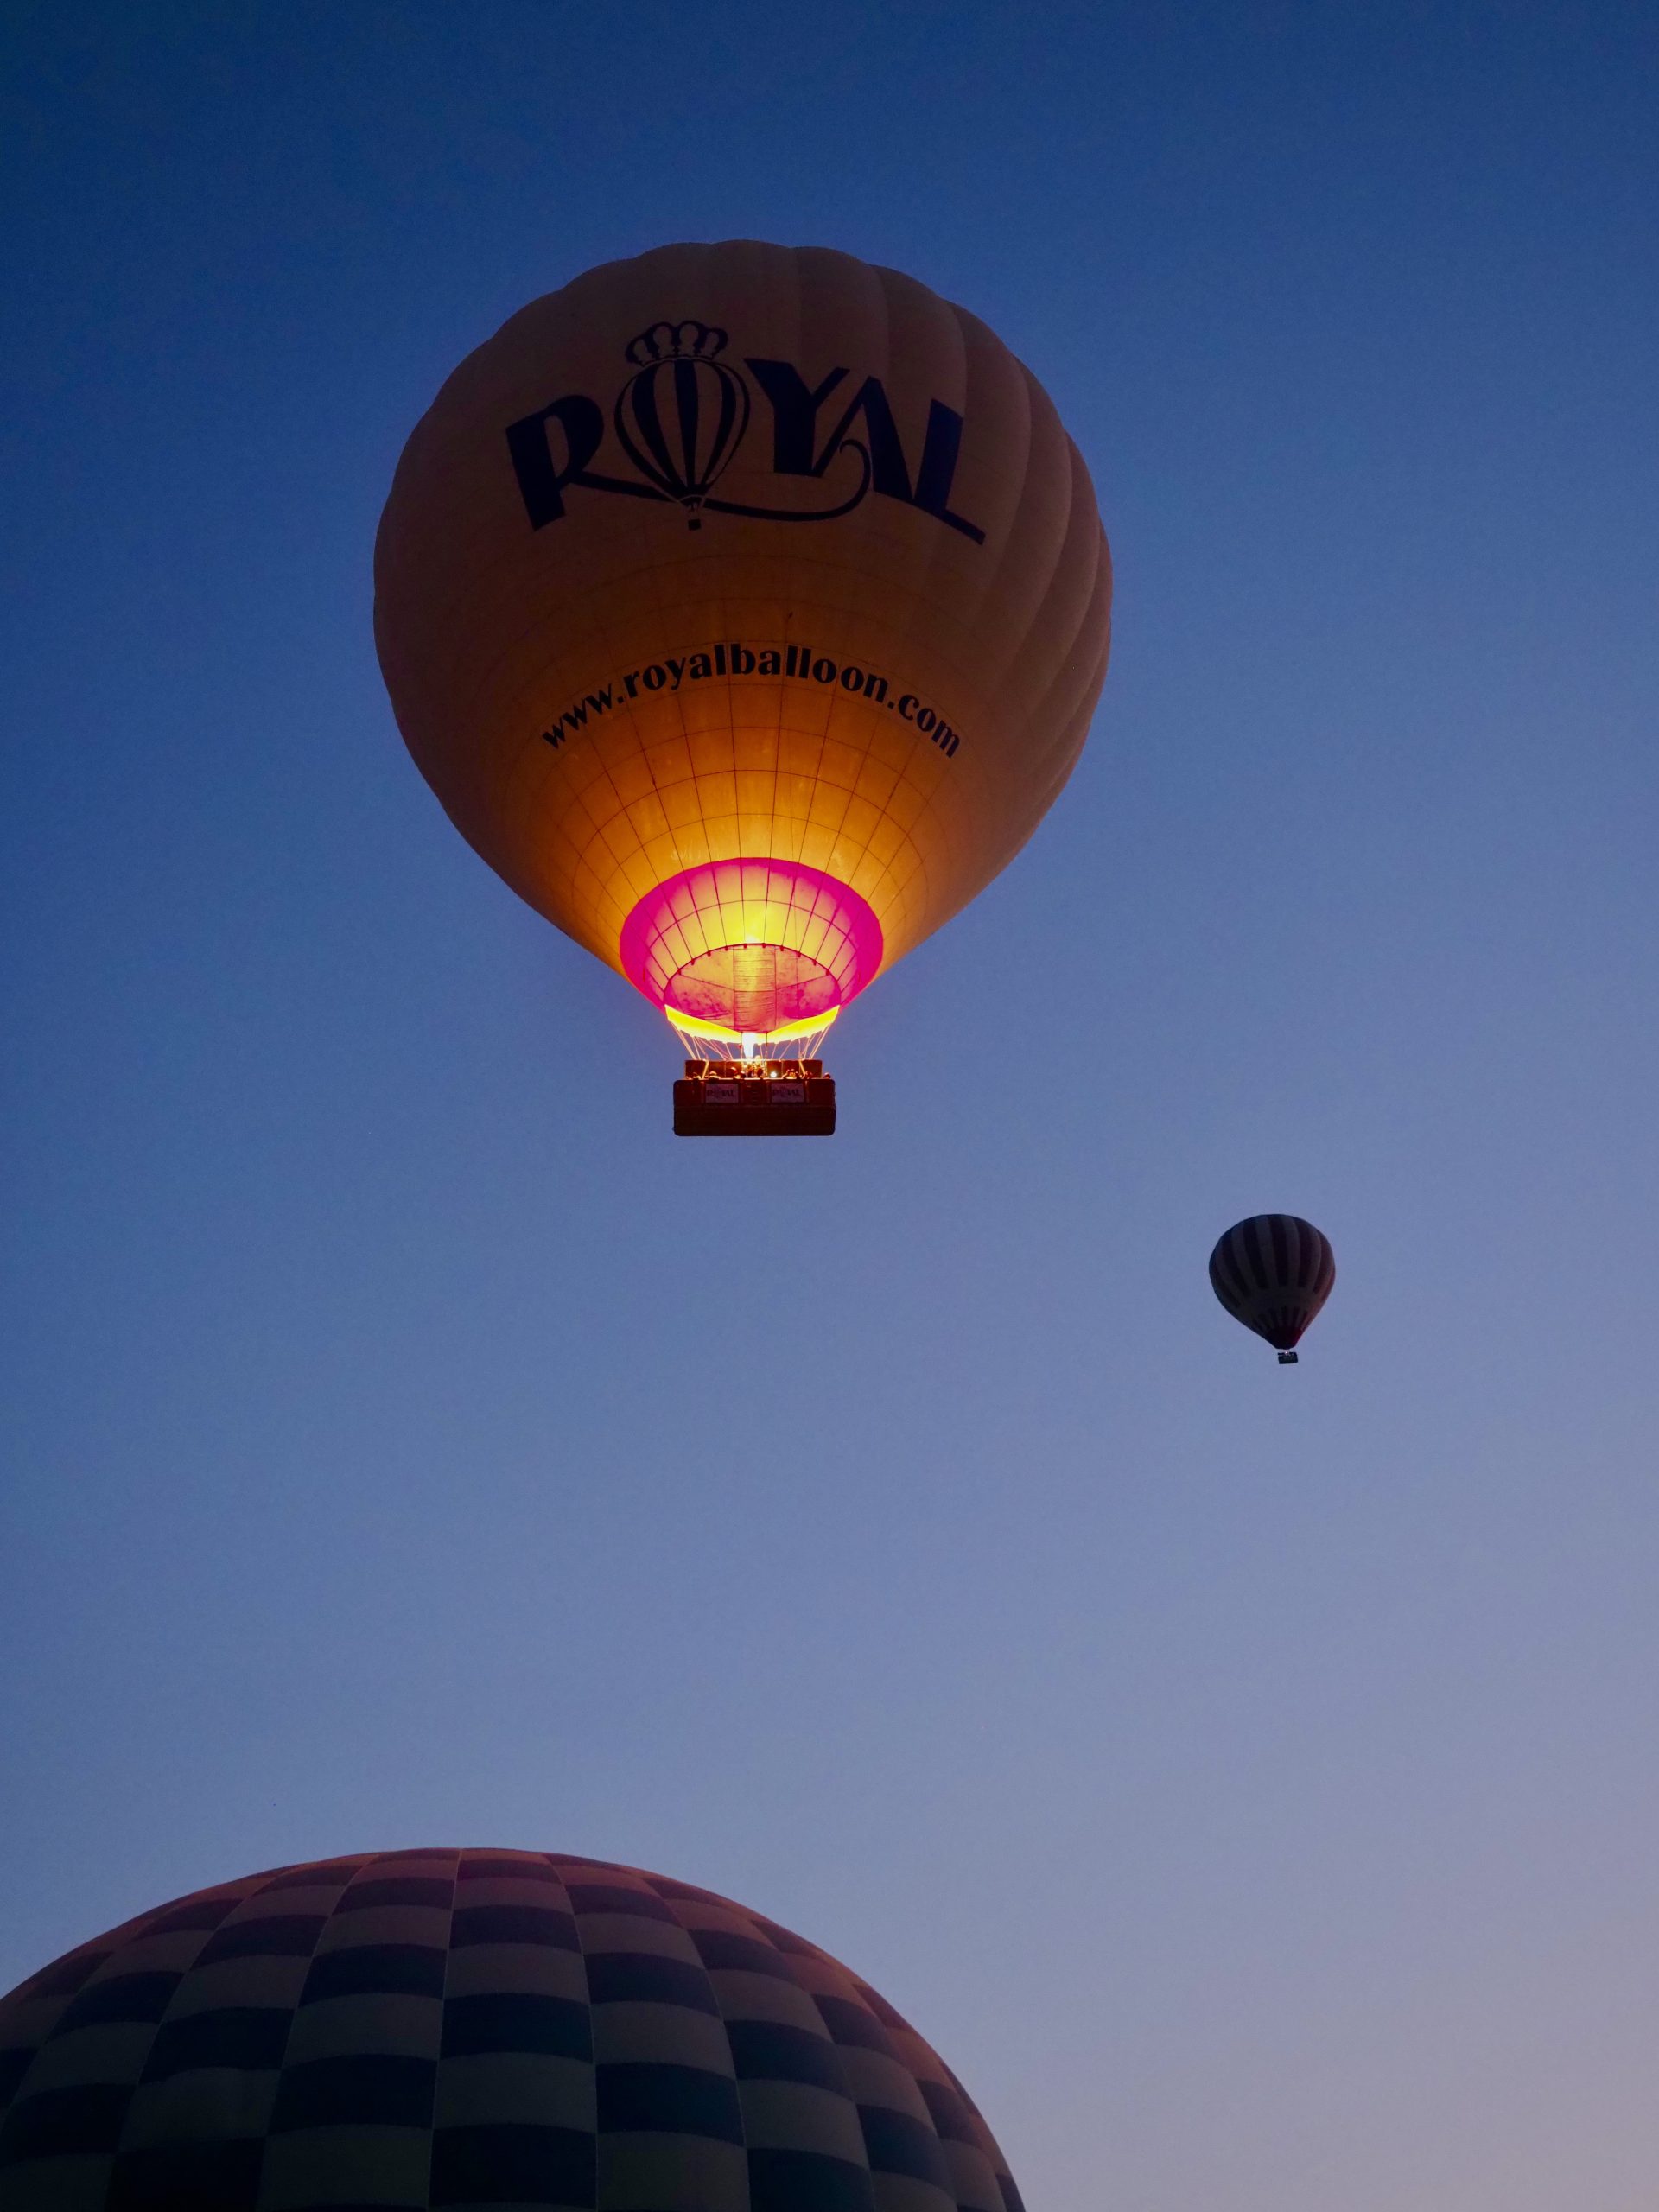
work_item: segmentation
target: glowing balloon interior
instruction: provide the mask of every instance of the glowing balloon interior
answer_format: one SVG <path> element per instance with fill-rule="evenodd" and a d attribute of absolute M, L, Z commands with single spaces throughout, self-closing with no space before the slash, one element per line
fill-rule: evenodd
<path fill-rule="evenodd" d="M 881 928 L 868 904 L 850 888 L 816 868 L 772 860 L 704 863 L 667 880 L 635 905 L 622 928 L 619 949 L 625 974 L 670 1017 L 765 1035 L 824 1026 L 880 969 L 883 944 Z"/>

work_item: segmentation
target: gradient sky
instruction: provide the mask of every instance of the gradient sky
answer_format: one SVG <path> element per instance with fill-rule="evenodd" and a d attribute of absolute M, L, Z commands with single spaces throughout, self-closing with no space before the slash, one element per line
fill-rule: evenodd
<path fill-rule="evenodd" d="M 1654 899 L 1659 34 L 1639 6 L 995 5 L 87 4 L 10 3 L 1 140 L 5 270 L 5 1482 L 0 1502 L 0 1985 L 146 1904 L 259 1866 L 364 1847 L 461 1841 L 587 1851 L 708 1884 L 798 1927 L 872 1978 L 964 2075 L 1039 2212 L 1649 2212 L 1659 2190 L 1659 1508 Z M 1092 466 L 1118 563 L 1117 645 L 1094 738 L 1027 854 L 842 1025 L 833 1144 L 699 1147 L 668 1134 L 673 1039 L 643 1001 L 516 901 L 450 830 L 397 740 L 372 651 L 371 541 L 400 444 L 447 371 L 529 296 L 665 238 L 830 244 L 906 270 L 986 318 L 1045 382 Z M 1214 1306 L 1204 1262 L 1219 1230 L 1262 1208 L 1306 1212 L 1336 1243 L 1339 1286 L 1294 1373 Z"/>

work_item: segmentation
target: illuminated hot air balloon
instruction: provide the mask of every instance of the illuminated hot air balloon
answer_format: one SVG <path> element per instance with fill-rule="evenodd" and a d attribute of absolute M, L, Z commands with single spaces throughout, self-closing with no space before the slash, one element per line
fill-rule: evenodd
<path fill-rule="evenodd" d="M 1335 1281 L 1335 1262 L 1330 1243 L 1315 1226 L 1296 1216 L 1272 1214 L 1249 1217 L 1232 1226 L 1218 1241 L 1209 1261 L 1210 1279 L 1220 1304 L 1236 1319 L 1277 1349 L 1281 1365 L 1297 1363 L 1296 1345 L 1324 1305 Z"/>
<path fill-rule="evenodd" d="M 760 2212 L 1020 2212 L 1020 2198 L 987 2123 L 940 2057 L 868 1984 L 779 1924 L 702 1889 L 624 1866 L 557 1854 L 472 1848 L 358 1854 L 234 1880 L 157 1908 L 70 1952 L 0 1999 L 0 2204 L 10 2212 L 248 2212 L 256 2208 L 467 2208 L 468 2212 L 531 2212 L 531 2207 Z"/>
<path fill-rule="evenodd" d="M 677 1093 L 677 1127 L 760 1134 L 833 1127 L 833 1089 L 812 1057 L 816 1041 L 857 994 L 974 896 L 1023 846 L 1076 763 L 1103 678 L 1109 645 L 1110 563 L 1088 473 L 1039 385 L 984 325 L 907 277 L 830 251 L 741 243 L 671 246 L 592 270 L 524 308 L 457 369 L 407 443 L 381 524 L 376 555 L 376 639 L 397 719 L 414 758 L 461 833 L 521 896 L 661 1007 L 696 1055 Z"/>

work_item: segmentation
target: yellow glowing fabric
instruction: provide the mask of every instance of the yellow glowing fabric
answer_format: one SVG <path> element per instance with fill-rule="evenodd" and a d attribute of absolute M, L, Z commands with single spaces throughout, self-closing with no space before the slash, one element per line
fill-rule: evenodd
<path fill-rule="evenodd" d="M 1110 563 L 1087 471 L 1036 380 L 982 324 L 905 276 L 830 251 L 744 243 L 668 247 L 593 270 L 524 309 L 456 370 L 407 444 L 376 549 L 376 633 L 386 681 L 410 750 L 463 835 L 532 906 L 669 1009 L 741 1029 L 758 1008 L 777 1030 L 833 1012 L 976 894 L 1023 845 L 1075 765 L 1106 670 Z M 758 939 L 742 903 L 710 890 L 732 862 L 770 862 L 760 943 L 777 950 L 771 966 L 724 956 Z"/>
<path fill-rule="evenodd" d="M 796 1022 L 784 1023 L 765 1033 L 769 1044 L 776 1045 L 824 1034 L 838 1017 L 840 1008 L 833 1008 L 823 1014 Z M 740 1045 L 745 1033 L 723 1025 L 705 1021 L 675 1012 L 667 1016 L 676 1029 L 687 1036 Z"/>

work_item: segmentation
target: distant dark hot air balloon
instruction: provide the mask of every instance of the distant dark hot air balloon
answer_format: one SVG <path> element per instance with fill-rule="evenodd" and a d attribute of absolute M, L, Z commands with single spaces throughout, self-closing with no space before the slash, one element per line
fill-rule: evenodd
<path fill-rule="evenodd" d="M 1281 1365 L 1297 1363 L 1296 1344 L 1325 1304 L 1335 1281 L 1334 1256 L 1327 1238 L 1310 1223 L 1294 1215 L 1268 1214 L 1246 1218 L 1233 1226 L 1220 1237 L 1209 1260 L 1210 1278 L 1218 1300 L 1233 1317 L 1276 1348 Z"/>

